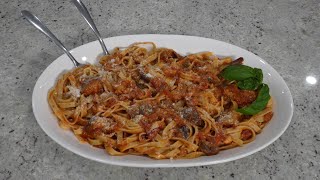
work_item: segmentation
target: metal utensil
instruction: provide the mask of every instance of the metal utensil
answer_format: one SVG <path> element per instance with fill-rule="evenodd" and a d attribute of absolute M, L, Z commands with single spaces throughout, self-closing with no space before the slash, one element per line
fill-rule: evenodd
<path fill-rule="evenodd" d="M 71 54 L 66 48 L 57 38 L 43 23 L 39 20 L 40 19 L 31 13 L 31 12 L 24 10 L 22 11 L 21 12 L 22 16 L 26 18 L 28 22 L 30 22 L 35 28 L 39 30 L 55 43 L 55 44 L 63 50 L 73 63 L 75 67 L 77 67 L 81 65 Z"/>
<path fill-rule="evenodd" d="M 83 3 L 82 4 L 81 0 L 72 0 L 72 2 L 76 7 L 79 11 L 85 20 L 93 31 L 95 35 L 96 35 L 101 46 L 103 50 L 104 55 L 110 54 L 109 53 L 106 47 L 104 42 L 101 37 L 101 36 L 90 15 L 87 9 Z"/>

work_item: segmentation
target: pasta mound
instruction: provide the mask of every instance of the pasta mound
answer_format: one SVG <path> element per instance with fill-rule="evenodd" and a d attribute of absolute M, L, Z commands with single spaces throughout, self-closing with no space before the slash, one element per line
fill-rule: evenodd
<path fill-rule="evenodd" d="M 150 42 L 134 43 L 126 49 L 115 48 L 112 53 L 101 58 L 98 65 L 85 65 L 75 68 L 60 76 L 56 84 L 48 94 L 48 101 L 62 128 L 72 130 L 76 137 L 82 142 L 86 142 L 96 147 L 105 149 L 111 155 L 146 155 L 155 159 L 180 158 L 194 158 L 204 155 L 213 155 L 224 149 L 228 149 L 251 142 L 272 117 L 272 99 L 270 99 L 265 109 L 254 115 L 244 115 L 236 111 L 237 108 L 246 106 L 254 101 L 257 96 L 257 91 L 239 89 L 234 82 L 228 82 L 219 75 L 223 69 L 234 63 L 242 63 L 241 59 L 234 61 L 230 58 L 220 59 L 211 52 L 205 52 L 183 56 L 171 49 L 157 48 L 155 44 Z"/>

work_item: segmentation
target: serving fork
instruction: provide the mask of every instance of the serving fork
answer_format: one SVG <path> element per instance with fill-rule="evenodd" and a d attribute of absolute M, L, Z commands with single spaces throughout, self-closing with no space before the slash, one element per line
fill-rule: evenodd
<path fill-rule="evenodd" d="M 45 35 L 51 40 L 60 48 L 61 48 L 70 59 L 74 65 L 76 67 L 80 67 L 78 66 L 83 65 L 77 61 L 74 57 L 69 51 L 53 33 L 42 23 L 38 17 L 34 15 L 30 12 L 26 10 L 22 10 L 24 11 L 21 11 L 22 16 L 25 17 L 28 22 Z M 109 54 L 104 42 L 101 37 L 101 36 L 92 19 L 87 9 L 84 5 L 80 0 L 72 0 L 72 2 L 77 8 L 97 37 L 100 44 L 103 50 L 103 54 L 105 55 Z"/>

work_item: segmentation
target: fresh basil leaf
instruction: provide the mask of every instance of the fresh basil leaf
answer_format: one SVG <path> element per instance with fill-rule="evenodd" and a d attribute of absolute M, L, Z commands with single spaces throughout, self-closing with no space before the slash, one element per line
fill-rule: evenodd
<path fill-rule="evenodd" d="M 240 89 L 247 90 L 255 90 L 261 85 L 263 78 L 263 74 L 261 69 L 255 68 L 253 69 L 255 76 L 255 77 L 244 79 L 246 80 L 238 81 L 237 85 Z"/>
<path fill-rule="evenodd" d="M 263 74 L 261 69 L 256 68 L 252 68 L 248 66 L 236 64 L 237 65 L 231 65 L 225 68 L 221 74 L 224 78 L 231 81 L 234 80 L 239 81 L 238 83 L 238 87 L 242 89 L 254 90 L 257 89 L 262 82 L 263 78 Z"/>
<path fill-rule="evenodd" d="M 255 90 L 259 87 L 260 83 L 256 78 L 249 78 L 238 82 L 237 85 L 240 89 L 247 90 Z"/>
<path fill-rule="evenodd" d="M 266 106 L 270 98 L 269 89 L 268 85 L 264 84 L 262 84 L 259 91 L 257 98 L 253 103 L 246 107 L 240 108 L 242 109 L 237 109 L 237 111 L 243 114 L 248 115 L 254 115 L 258 113 L 263 110 Z"/>
<path fill-rule="evenodd" d="M 239 81 L 244 80 L 248 78 L 255 77 L 255 73 L 254 69 L 248 66 L 242 65 L 230 65 L 223 70 L 221 74 L 224 79 L 232 81 L 232 80 L 236 80 Z"/>
<path fill-rule="evenodd" d="M 263 74 L 262 70 L 258 68 L 254 68 L 255 76 L 259 83 L 260 85 L 262 83 L 263 79 Z"/>

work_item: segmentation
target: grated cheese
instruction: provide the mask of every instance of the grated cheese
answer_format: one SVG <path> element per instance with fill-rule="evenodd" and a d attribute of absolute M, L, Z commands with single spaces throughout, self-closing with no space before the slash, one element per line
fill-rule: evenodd
<path fill-rule="evenodd" d="M 108 72 L 101 68 L 102 69 L 98 69 L 98 73 L 100 77 L 102 77 L 109 74 L 108 73 Z"/>
<path fill-rule="evenodd" d="M 148 74 L 147 72 L 146 77 L 151 78 L 154 76 L 149 73 Z"/>
<path fill-rule="evenodd" d="M 115 62 L 115 59 L 111 59 L 109 62 L 110 64 Z"/>
<path fill-rule="evenodd" d="M 104 128 L 102 129 L 108 130 L 113 128 L 115 124 L 112 119 L 104 117 L 94 116 L 90 119 L 90 122 L 97 126 L 101 126 Z"/>
<path fill-rule="evenodd" d="M 135 123 L 139 123 L 140 121 L 143 117 L 143 115 L 137 115 L 132 119 Z"/>
<path fill-rule="evenodd" d="M 66 87 L 70 90 L 69 91 L 68 93 L 72 95 L 72 96 L 76 98 L 80 97 L 81 93 L 80 95 L 80 89 L 77 88 L 73 86 L 68 86 Z"/>
<path fill-rule="evenodd" d="M 162 70 L 158 67 L 154 68 L 154 70 L 158 72 L 162 72 Z"/>

